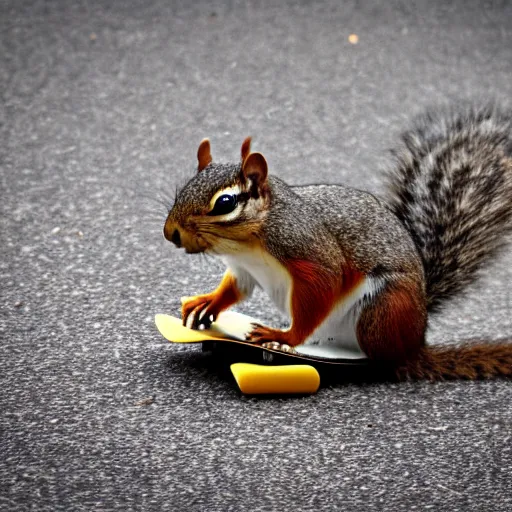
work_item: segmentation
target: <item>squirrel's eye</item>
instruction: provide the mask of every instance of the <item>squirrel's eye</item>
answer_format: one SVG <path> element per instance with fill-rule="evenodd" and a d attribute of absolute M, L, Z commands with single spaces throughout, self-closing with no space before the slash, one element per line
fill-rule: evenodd
<path fill-rule="evenodd" d="M 237 195 L 224 194 L 217 198 L 215 203 L 214 208 L 207 214 L 212 216 L 223 215 L 230 213 L 236 208 L 237 204 Z"/>

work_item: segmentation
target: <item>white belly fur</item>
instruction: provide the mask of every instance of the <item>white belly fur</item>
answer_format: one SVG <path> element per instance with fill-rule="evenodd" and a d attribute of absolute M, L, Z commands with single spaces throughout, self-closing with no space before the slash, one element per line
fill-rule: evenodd
<path fill-rule="evenodd" d="M 345 349 L 366 356 L 362 350 L 358 342 L 356 332 L 356 327 L 361 309 L 361 302 L 365 295 L 370 296 L 376 293 L 379 288 L 379 284 L 372 278 L 366 277 L 351 293 L 338 303 L 328 316 L 316 330 L 313 334 L 308 337 L 304 343 L 304 349 L 299 350 L 304 354 L 308 353 L 306 346 L 335 347 Z"/>
<path fill-rule="evenodd" d="M 241 269 L 250 274 L 255 281 L 267 294 L 278 308 L 291 319 L 290 304 L 291 306 L 291 290 L 292 280 L 290 275 L 286 269 L 272 256 L 260 250 L 254 250 L 250 251 L 239 251 L 234 255 L 223 255 L 222 259 L 227 266 L 237 275 L 237 270 Z"/>
<path fill-rule="evenodd" d="M 366 277 L 351 293 L 338 303 L 321 325 L 306 340 L 298 349 L 302 354 L 315 353 L 319 347 L 348 350 L 354 354 L 366 355 L 361 349 L 357 340 L 356 327 L 360 311 L 360 304 L 365 295 L 372 295 L 378 291 L 380 285 L 374 279 Z M 267 253 L 257 250 L 252 251 L 239 251 L 234 255 L 223 255 L 221 258 L 236 276 L 238 269 L 242 269 L 253 277 L 256 282 L 268 295 L 277 307 L 291 319 L 291 299 L 292 279 L 287 270 L 274 258 Z"/>

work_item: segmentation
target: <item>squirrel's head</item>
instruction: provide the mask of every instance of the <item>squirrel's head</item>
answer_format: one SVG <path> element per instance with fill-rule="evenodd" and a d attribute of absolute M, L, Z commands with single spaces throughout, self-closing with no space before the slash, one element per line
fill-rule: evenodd
<path fill-rule="evenodd" d="M 261 153 L 250 153 L 251 138 L 247 137 L 243 143 L 241 149 L 241 162 L 236 164 L 217 164 L 212 161 L 209 139 L 205 139 L 200 143 L 197 154 L 198 162 L 198 172 L 178 193 L 174 204 L 168 215 L 164 227 L 164 237 L 179 247 L 183 247 L 189 253 L 194 253 L 207 251 L 218 254 L 228 254 L 236 251 L 240 243 L 250 243 L 255 240 L 266 215 L 270 192 L 267 179 L 267 162 Z"/>

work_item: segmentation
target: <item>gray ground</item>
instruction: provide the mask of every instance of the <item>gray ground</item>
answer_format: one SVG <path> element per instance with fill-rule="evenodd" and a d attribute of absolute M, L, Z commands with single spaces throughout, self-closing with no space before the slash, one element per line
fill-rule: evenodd
<path fill-rule="evenodd" d="M 265 153 L 272 171 L 292 183 L 340 181 L 378 193 L 383 190 L 382 172 L 387 149 L 410 118 L 425 106 L 493 96 L 505 101 L 512 97 L 512 5 L 506 0 L 473 1 L 313 2 L 224 2 L 111 1 L 0 1 L 0 291 L 1 381 L 0 507 L 1 511 L 164 510 L 378 510 L 503 511 L 512 509 L 512 439 L 511 384 L 504 381 L 489 382 L 334 384 L 307 398 L 254 399 L 241 396 L 232 382 L 200 349 L 172 347 L 156 332 L 152 316 L 158 312 L 178 313 L 179 296 L 212 289 L 223 270 L 218 264 L 182 254 L 162 239 L 165 208 L 156 202 L 193 174 L 198 141 L 209 135 L 217 161 L 236 159 L 244 136 L 254 136 L 254 148 Z M 431 343 L 445 343 L 470 337 L 497 338 L 512 333 L 509 250 L 472 291 L 432 322 Z M 258 295 L 240 309 L 270 322 L 278 320 L 264 296 Z M 351 32 L 360 36 L 357 46 L 347 42 Z M 150 405 L 135 405 L 152 396 Z"/>

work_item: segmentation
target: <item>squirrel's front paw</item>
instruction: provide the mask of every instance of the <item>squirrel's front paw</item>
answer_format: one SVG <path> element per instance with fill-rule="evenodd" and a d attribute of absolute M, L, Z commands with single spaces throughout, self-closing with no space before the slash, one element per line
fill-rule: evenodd
<path fill-rule="evenodd" d="M 278 329 L 274 329 L 260 324 L 253 323 L 252 325 L 253 329 L 246 335 L 246 341 L 257 344 L 273 343 L 276 342 L 280 345 L 285 344 L 289 345 L 290 344 L 288 339 L 287 332 Z"/>
<path fill-rule="evenodd" d="M 213 299 L 208 295 L 199 295 L 197 296 L 182 298 L 182 317 L 183 325 L 193 329 L 198 329 L 202 326 L 206 329 L 210 327 L 211 323 L 216 319 L 218 313 L 213 309 Z"/>

